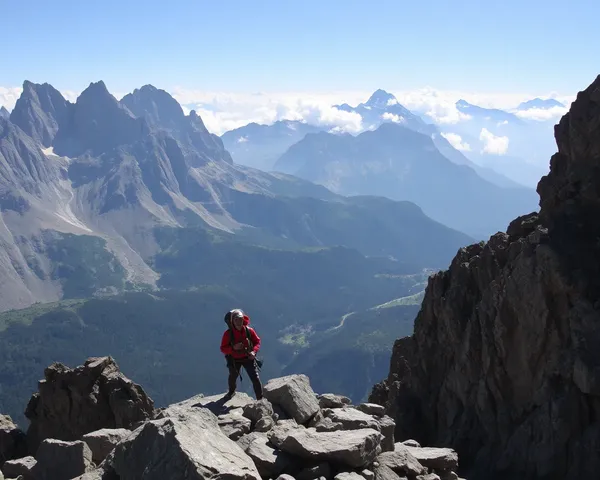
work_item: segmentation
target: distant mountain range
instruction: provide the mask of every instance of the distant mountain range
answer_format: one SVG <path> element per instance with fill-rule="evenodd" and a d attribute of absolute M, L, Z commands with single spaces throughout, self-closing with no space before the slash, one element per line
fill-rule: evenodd
<path fill-rule="evenodd" d="M 147 85 L 117 101 L 102 82 L 93 83 L 71 104 L 49 84 L 40 85 L 25 81 L 22 94 L 8 119 L 0 119 L 0 203 L 3 225 L 0 235 L 0 278 L 5 286 L 0 293 L 0 310 L 25 306 L 37 301 L 45 302 L 132 289 L 162 287 L 167 277 L 155 258 L 162 252 L 164 237 L 173 242 L 188 229 L 205 231 L 218 236 L 279 249 L 346 246 L 357 250 L 363 255 L 391 256 L 415 269 L 441 266 L 469 238 L 429 219 L 415 205 L 379 199 L 341 197 L 320 186 L 285 175 L 267 173 L 234 164 L 220 138 L 210 133 L 194 110 L 186 116 L 179 105 L 168 93 Z M 379 232 L 374 237 L 366 234 L 371 230 Z"/>
<path fill-rule="evenodd" d="M 359 135 L 336 135 L 324 132 L 308 135 L 301 141 L 294 145 L 280 158 L 275 166 L 276 170 L 297 176 L 325 186 L 333 191 L 346 195 L 360 195 L 377 193 L 396 200 L 408 200 L 421 206 L 426 214 L 440 222 L 478 238 L 484 239 L 493 234 L 520 212 L 536 210 L 537 197 L 534 191 L 524 188 L 511 189 L 499 187 L 483 179 L 471 168 L 451 162 L 437 149 L 432 138 L 397 123 L 383 123 L 374 131 L 365 132 Z"/>
<path fill-rule="evenodd" d="M 556 107 L 564 108 L 567 106 L 562 103 L 554 99 L 544 99 L 536 98 L 531 100 L 523 102 L 517 107 L 517 111 L 522 111 L 532 109 L 534 108 L 539 109 L 548 109 Z"/>

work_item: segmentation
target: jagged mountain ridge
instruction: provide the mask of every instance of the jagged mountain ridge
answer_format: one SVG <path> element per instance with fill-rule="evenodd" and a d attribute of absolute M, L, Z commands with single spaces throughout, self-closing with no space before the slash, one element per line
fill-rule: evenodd
<path fill-rule="evenodd" d="M 600 152 L 600 76 L 585 90 L 581 92 L 554 130 L 558 152 L 552 155 L 550 172 L 539 181 L 540 212 L 516 218 L 505 233 L 499 233 L 486 242 L 461 249 L 447 270 L 431 277 L 411 336 L 396 340 L 387 380 L 375 387 L 370 399 L 387 403 L 388 413 L 397 420 L 397 435 L 456 448 L 471 479 L 503 479 L 507 478 L 572 480 L 597 476 L 600 464 L 597 452 L 600 441 L 600 390 L 598 350 L 600 285 L 598 280 L 600 199 L 598 195 Z"/>
<path fill-rule="evenodd" d="M 427 214 L 438 221 L 478 238 L 484 238 L 504 227 L 524 207 L 532 209 L 536 206 L 535 194 L 525 189 L 503 189 L 484 180 L 468 167 L 454 164 L 441 154 L 430 137 L 397 123 L 383 123 L 377 130 L 365 132 L 355 137 L 351 135 L 335 135 L 326 133 L 310 134 L 287 151 L 277 162 L 276 169 L 321 184 L 338 193 L 349 195 L 372 194 L 378 193 L 397 200 L 407 200 L 420 205 Z"/>
<path fill-rule="evenodd" d="M 114 259 L 102 263 L 110 266 L 104 279 L 90 279 L 90 289 L 112 291 L 135 285 L 155 286 L 160 276 L 151 265 L 153 256 L 160 250 L 153 233 L 156 228 L 184 228 L 199 225 L 234 235 L 266 236 L 276 243 L 308 246 L 353 245 L 340 222 L 330 227 L 325 239 L 325 225 L 308 222 L 303 217 L 315 213 L 290 207 L 288 223 L 300 222 L 300 228 L 283 230 L 265 217 L 247 221 L 248 212 L 231 214 L 235 207 L 250 199 L 258 199 L 265 212 L 282 205 L 280 198 L 313 197 L 315 212 L 322 212 L 321 203 L 327 202 L 340 218 L 352 211 L 350 217 L 358 220 L 352 206 L 364 200 L 339 197 L 323 188 L 287 175 L 272 175 L 234 164 L 220 139 L 209 132 L 195 112 L 185 115 L 177 102 L 165 92 L 150 86 L 142 87 L 119 101 L 110 94 L 103 82 L 93 83 L 71 104 L 52 86 L 25 82 L 22 94 L 8 120 L 2 119 L 0 188 L 2 192 L 4 233 L 1 271 L 8 280 L 7 296 L 0 301 L 4 309 L 26 306 L 36 301 L 54 301 L 63 297 L 65 260 L 48 261 L 47 250 L 56 248 L 46 243 L 59 241 L 80 252 L 89 252 L 90 262 L 108 255 Z M 378 247 L 376 241 L 365 254 L 403 256 L 397 247 Z M 453 238 L 449 252 L 468 238 L 439 225 L 432 227 L 444 237 L 446 231 Z M 395 215 L 426 218 L 409 205 L 395 204 Z M 67 270 L 82 273 L 77 265 L 70 265 Z M 360 215 L 374 216 L 366 211 Z"/>

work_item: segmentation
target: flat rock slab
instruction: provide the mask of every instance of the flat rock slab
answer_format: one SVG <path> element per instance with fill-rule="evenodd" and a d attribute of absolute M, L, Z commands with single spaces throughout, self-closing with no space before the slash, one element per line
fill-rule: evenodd
<path fill-rule="evenodd" d="M 217 416 L 228 413 L 232 410 L 245 407 L 247 405 L 255 401 L 248 395 L 240 391 L 230 398 L 224 394 L 215 395 L 206 397 L 202 395 L 199 395 L 170 406 L 198 408 L 205 408 L 209 410 Z"/>
<path fill-rule="evenodd" d="M 276 378 L 269 381 L 264 387 L 264 395 L 271 403 L 280 405 L 287 414 L 301 424 L 308 422 L 320 409 L 316 396 L 310 385 L 309 378 L 305 375 L 290 375 L 284 377 Z"/>
<path fill-rule="evenodd" d="M 400 477 L 398 474 L 388 467 L 384 465 L 379 465 L 381 466 L 376 467 L 374 472 L 375 480 L 406 480 L 406 477 Z"/>
<path fill-rule="evenodd" d="M 106 460 L 121 480 L 131 480 L 143 478 L 147 480 L 161 480 L 169 478 L 176 478 L 182 480 L 199 480 L 214 477 L 216 471 L 220 477 L 232 480 L 260 480 L 260 476 L 251 458 L 234 442 L 227 437 L 219 428 L 216 417 L 209 409 L 181 406 L 177 408 L 169 408 L 162 412 L 163 418 L 147 422 L 136 430 L 125 440 L 116 446 L 110 457 Z"/>
<path fill-rule="evenodd" d="M 426 469 L 409 450 L 410 447 L 400 444 L 398 444 L 393 452 L 385 452 L 379 455 L 376 460 L 380 466 L 385 466 L 400 474 L 412 476 L 420 475 L 426 473 Z"/>
<path fill-rule="evenodd" d="M 359 405 L 358 404 L 357 409 L 367 414 L 381 417 L 385 415 L 385 407 L 377 404 L 371 403 L 363 403 Z"/>
<path fill-rule="evenodd" d="M 341 408 L 347 405 L 351 405 L 351 399 L 345 396 L 330 393 L 326 393 L 317 396 L 319 404 L 321 408 Z"/>
<path fill-rule="evenodd" d="M 355 467 L 363 467 L 374 461 L 379 449 L 382 437 L 381 433 L 373 429 L 368 429 L 328 432 L 317 432 L 313 429 L 292 429 L 287 432 L 287 436 L 281 444 L 280 448 L 284 451 L 307 460 L 318 462 L 322 461 Z"/>
<path fill-rule="evenodd" d="M 244 435 L 250 432 L 251 428 L 251 420 L 243 416 L 240 410 L 235 410 L 230 413 L 218 416 L 218 424 L 224 434 L 233 441 L 236 441 Z"/>
<path fill-rule="evenodd" d="M 95 464 L 98 465 L 104 460 L 117 444 L 132 433 L 129 429 L 102 429 L 85 435 L 81 438 L 89 447 L 92 453 L 92 459 Z"/>
<path fill-rule="evenodd" d="M 428 468 L 438 470 L 456 470 L 458 466 L 458 454 L 453 449 L 447 448 L 425 447 L 418 448 L 416 447 L 404 446 L 421 464 Z"/>
<path fill-rule="evenodd" d="M 334 480 L 362 480 L 366 479 L 362 475 L 355 472 L 342 472 L 337 474 L 334 478 Z"/>
<path fill-rule="evenodd" d="M 332 422 L 341 424 L 345 430 L 353 430 L 365 428 L 371 428 L 380 431 L 380 425 L 378 420 L 372 416 L 351 407 L 343 407 L 345 408 L 327 409 L 323 410 L 323 413 L 326 418 L 330 418 Z"/>

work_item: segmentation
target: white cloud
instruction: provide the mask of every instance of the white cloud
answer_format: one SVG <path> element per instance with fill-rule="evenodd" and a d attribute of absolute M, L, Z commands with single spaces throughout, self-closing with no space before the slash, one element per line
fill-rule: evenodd
<path fill-rule="evenodd" d="M 509 123 L 508 120 L 503 120 L 505 121 L 498 122 L 497 125 L 499 127 L 505 125 L 507 125 Z"/>
<path fill-rule="evenodd" d="M 404 117 L 394 114 L 387 112 L 386 112 L 382 115 L 382 119 L 391 121 L 395 123 L 404 123 L 405 121 Z"/>
<path fill-rule="evenodd" d="M 457 134 L 453 133 L 440 133 L 452 146 L 458 150 L 463 151 L 469 151 L 472 149 L 468 143 L 464 142 L 461 136 Z"/>
<path fill-rule="evenodd" d="M 548 109 L 533 108 L 526 110 L 513 112 L 518 116 L 528 120 L 543 121 L 557 120 L 569 111 L 567 107 L 556 106 Z"/>
<path fill-rule="evenodd" d="M 392 106 L 398 104 L 398 103 L 397 99 L 393 98 L 390 98 L 387 103 L 387 106 Z"/>
<path fill-rule="evenodd" d="M 3 106 L 10 111 L 13 109 L 15 104 L 21 93 L 22 89 L 21 87 L 0 87 L 0 106 Z"/>
<path fill-rule="evenodd" d="M 237 139 L 237 143 L 244 143 L 248 141 L 248 138 L 245 136 L 241 136 Z"/>
<path fill-rule="evenodd" d="M 507 153 L 509 142 L 509 138 L 505 136 L 497 136 L 495 135 L 485 128 L 482 128 L 479 138 L 484 144 L 483 148 L 481 153 L 486 153 L 498 155 L 503 155 Z"/>

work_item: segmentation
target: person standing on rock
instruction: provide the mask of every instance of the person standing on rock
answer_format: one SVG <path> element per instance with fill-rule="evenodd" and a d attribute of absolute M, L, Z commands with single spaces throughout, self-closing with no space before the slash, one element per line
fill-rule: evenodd
<path fill-rule="evenodd" d="M 260 348 L 261 344 L 261 340 L 253 328 L 249 327 L 250 319 L 241 309 L 235 309 L 228 312 L 225 316 L 224 320 L 228 327 L 222 336 L 221 351 L 226 357 L 229 372 L 228 383 L 229 390 L 227 396 L 231 397 L 235 394 L 237 381 L 242 366 L 244 367 L 252 383 L 257 401 L 261 399 L 263 395 L 263 391 L 261 382 L 258 372 L 259 367 L 257 362 L 256 355 Z"/>

